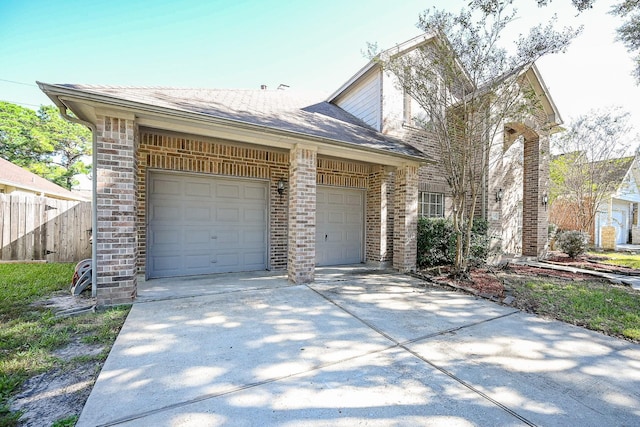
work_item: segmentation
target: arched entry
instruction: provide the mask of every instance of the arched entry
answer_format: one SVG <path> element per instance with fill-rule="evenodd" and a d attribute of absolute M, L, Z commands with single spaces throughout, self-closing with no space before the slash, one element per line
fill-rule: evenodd
<path fill-rule="evenodd" d="M 512 198 L 501 205 L 501 211 L 503 219 L 502 228 L 503 238 L 507 237 L 513 240 L 514 224 L 520 224 L 520 253 L 524 256 L 542 257 L 547 250 L 548 228 L 548 214 L 545 200 L 548 193 L 549 169 L 549 141 L 548 136 L 542 136 L 530 127 L 522 123 L 508 123 L 504 130 L 504 145 L 503 154 L 509 154 L 509 148 L 513 148 L 515 144 L 521 144 L 520 152 L 521 166 L 520 172 L 521 180 L 521 198 Z M 514 211 L 521 215 L 521 221 L 512 220 Z M 512 162 L 517 161 L 511 153 L 505 160 Z M 516 175 L 511 175 L 511 179 L 520 178 Z"/>

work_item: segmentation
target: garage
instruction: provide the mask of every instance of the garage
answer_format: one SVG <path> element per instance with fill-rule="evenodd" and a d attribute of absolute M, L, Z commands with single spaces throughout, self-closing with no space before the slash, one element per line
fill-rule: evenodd
<path fill-rule="evenodd" d="M 364 191 L 355 189 L 317 186 L 316 203 L 316 266 L 326 266 L 359 263 L 363 262 L 364 226 Z"/>
<path fill-rule="evenodd" d="M 150 172 L 148 182 L 147 277 L 154 278 L 245 271 L 265 270 L 267 266 L 267 216 L 268 188 L 266 182 L 195 175 L 186 175 L 161 172 Z"/>

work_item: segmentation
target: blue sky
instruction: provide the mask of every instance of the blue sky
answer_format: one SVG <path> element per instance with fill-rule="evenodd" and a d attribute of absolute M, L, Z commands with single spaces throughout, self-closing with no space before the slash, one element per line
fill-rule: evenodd
<path fill-rule="evenodd" d="M 36 80 L 52 83 L 76 83 L 118 85 L 235 88 L 259 88 L 262 83 L 274 88 L 283 83 L 294 89 L 319 91 L 329 95 L 368 61 L 363 55 L 367 42 L 377 42 L 383 49 L 420 34 L 415 25 L 420 12 L 431 6 L 458 11 L 467 1 L 367 0 L 253 0 L 111 1 L 0 0 L 0 99 L 29 106 L 50 102 L 34 85 Z M 632 113 L 636 129 L 640 130 L 640 89 L 630 76 L 633 64 L 622 44 L 614 42 L 615 28 L 620 19 L 606 15 L 611 0 L 596 0 L 596 8 L 578 16 L 568 0 L 553 0 L 551 8 L 538 9 L 534 0 L 518 0 L 521 17 L 509 34 L 516 35 L 538 22 L 544 22 L 556 11 L 562 23 L 585 25 L 585 31 L 566 53 L 543 59 L 538 65 L 565 121 L 592 108 L 619 105 Z"/>

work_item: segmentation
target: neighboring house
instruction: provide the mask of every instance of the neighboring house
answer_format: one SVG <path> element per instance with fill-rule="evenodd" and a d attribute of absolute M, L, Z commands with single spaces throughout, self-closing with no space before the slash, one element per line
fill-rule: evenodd
<path fill-rule="evenodd" d="M 94 130 L 97 228 L 96 245 L 97 297 L 100 304 L 126 303 L 136 296 L 138 273 L 150 278 L 255 270 L 287 270 L 289 279 L 297 284 L 314 280 L 314 267 L 358 263 L 388 264 L 401 271 L 415 270 L 417 215 L 443 216 L 446 210 L 448 188 L 429 136 L 406 119 L 415 114 L 406 110 L 417 107 L 372 60 L 326 100 L 302 96 L 291 90 L 223 90 L 38 84 L 64 114 L 69 110 Z M 505 123 L 502 139 L 492 161 L 497 165 L 485 179 L 482 215 L 489 219 L 493 232 L 504 235 L 503 217 L 513 209 L 504 200 L 495 200 L 498 189 L 522 203 L 523 227 L 518 237 L 523 255 L 541 256 L 546 249 L 547 217 L 540 200 L 548 187 L 549 130 L 559 124 L 559 117 L 535 67 L 530 68 L 524 76 L 541 100 L 541 113 L 523 123 Z M 516 145 L 523 160 L 519 175 L 505 171 L 503 152 Z M 434 41 L 425 34 L 393 49 L 408 51 Z"/>
<path fill-rule="evenodd" d="M 0 157 L 0 193 L 7 194 L 28 194 L 49 197 L 54 199 L 84 201 L 87 199 L 41 177 Z"/>
<path fill-rule="evenodd" d="M 602 179 L 598 186 L 601 190 L 599 197 L 604 196 L 598 205 L 593 221 L 588 230 L 590 241 L 595 247 L 615 248 L 615 244 L 640 243 L 640 230 L 638 222 L 638 209 L 640 205 L 640 171 L 637 157 L 629 156 L 627 157 L 604 160 L 589 165 L 594 165 L 598 175 L 602 175 Z M 582 226 L 576 214 L 578 207 L 575 203 L 559 195 L 551 207 L 550 217 L 553 223 L 561 230 L 581 230 Z M 591 206 L 586 202 L 583 209 L 587 213 Z M 607 227 L 612 227 L 607 234 Z"/>
<path fill-rule="evenodd" d="M 631 243 L 640 244 L 640 230 L 638 220 L 638 209 L 640 205 L 640 171 L 637 157 L 632 156 L 614 160 L 611 164 L 609 179 L 616 184 L 614 193 L 604 200 L 597 211 L 594 228 L 594 242 L 596 247 L 613 247 L 612 242 L 605 242 L 602 232 L 603 227 L 613 226 L 615 230 L 614 239 L 615 245 Z"/>

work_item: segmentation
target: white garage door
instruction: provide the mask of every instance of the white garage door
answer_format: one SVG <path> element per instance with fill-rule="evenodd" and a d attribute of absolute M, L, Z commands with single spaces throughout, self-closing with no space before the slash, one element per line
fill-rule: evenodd
<path fill-rule="evenodd" d="M 323 266 L 359 263 L 363 261 L 364 212 L 364 192 L 360 190 L 328 187 L 318 187 L 316 203 L 316 265 Z"/>
<path fill-rule="evenodd" d="M 149 277 L 165 277 L 243 271 L 266 270 L 267 248 L 267 184 L 262 182 L 161 173 L 151 173 L 149 178 L 148 239 L 147 271 Z"/>

